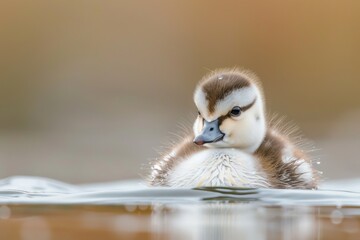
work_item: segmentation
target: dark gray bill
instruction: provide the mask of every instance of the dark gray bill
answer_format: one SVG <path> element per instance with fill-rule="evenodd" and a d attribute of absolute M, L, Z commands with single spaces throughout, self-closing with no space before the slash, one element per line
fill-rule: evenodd
<path fill-rule="evenodd" d="M 215 120 L 211 122 L 206 122 L 208 121 L 204 120 L 204 126 L 201 133 L 197 136 L 195 137 L 194 142 L 194 143 L 198 145 L 202 145 L 206 143 L 211 143 L 216 142 L 222 140 L 225 134 L 220 131 L 219 127 L 219 123 L 218 119 Z"/>

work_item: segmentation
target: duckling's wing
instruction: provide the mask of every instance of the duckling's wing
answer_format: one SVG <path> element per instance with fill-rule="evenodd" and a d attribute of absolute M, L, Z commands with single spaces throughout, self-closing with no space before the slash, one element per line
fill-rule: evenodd
<path fill-rule="evenodd" d="M 304 188 L 302 189 L 316 188 L 319 180 L 319 172 L 312 166 L 315 158 L 313 155 L 314 148 L 312 142 L 305 139 L 299 132 L 298 128 L 293 124 L 286 123 L 283 118 L 278 118 L 277 116 L 273 116 L 269 122 L 265 139 L 259 148 L 255 153 L 259 159 L 263 167 L 268 174 L 270 179 L 272 179 L 273 186 L 279 188 Z"/>

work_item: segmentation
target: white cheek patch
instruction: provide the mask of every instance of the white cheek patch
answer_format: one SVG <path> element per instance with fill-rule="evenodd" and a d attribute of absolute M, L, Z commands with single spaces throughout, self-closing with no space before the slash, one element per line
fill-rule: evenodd
<path fill-rule="evenodd" d="M 219 127 L 221 131 L 225 133 L 229 133 L 230 129 L 231 131 L 231 127 L 233 124 L 233 120 L 232 120 L 228 118 L 227 118 L 224 120 L 223 121 Z"/>
<path fill-rule="evenodd" d="M 257 93 L 254 87 L 246 87 L 234 91 L 224 99 L 219 101 L 216 105 L 215 109 L 216 109 L 214 116 L 219 116 L 227 114 L 231 109 L 232 107 L 237 106 L 241 107 L 244 106 L 248 105 L 253 102 L 257 95 Z"/>

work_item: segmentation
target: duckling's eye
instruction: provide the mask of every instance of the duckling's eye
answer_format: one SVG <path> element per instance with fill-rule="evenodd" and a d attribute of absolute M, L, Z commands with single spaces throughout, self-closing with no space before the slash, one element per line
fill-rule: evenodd
<path fill-rule="evenodd" d="M 230 112 L 230 114 L 232 117 L 236 117 L 240 116 L 241 112 L 241 108 L 238 106 L 237 106 L 233 107 L 233 108 Z"/>
<path fill-rule="evenodd" d="M 197 112 L 200 117 L 201 115 L 201 114 L 199 110 L 198 112 Z"/>

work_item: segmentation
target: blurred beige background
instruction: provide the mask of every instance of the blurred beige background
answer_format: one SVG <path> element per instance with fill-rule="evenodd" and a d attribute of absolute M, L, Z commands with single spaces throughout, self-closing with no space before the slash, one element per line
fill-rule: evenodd
<path fill-rule="evenodd" d="M 76 183 L 83 182 L 115 180 L 138 177 L 141 164 L 156 156 L 156 149 L 171 138 L 170 132 L 178 132 L 178 123 L 191 121 L 196 112 L 192 102 L 192 95 L 195 84 L 208 70 L 223 67 L 241 66 L 255 71 L 263 81 L 269 109 L 297 123 L 307 137 L 315 141 L 321 150 L 321 168 L 326 179 L 359 177 L 360 163 L 358 155 L 360 132 L 360 1 L 199 1 L 133 1 L 77 1 L 21 1 L 3 0 L 0 4 L 0 178 L 16 175 L 39 175 Z"/>

